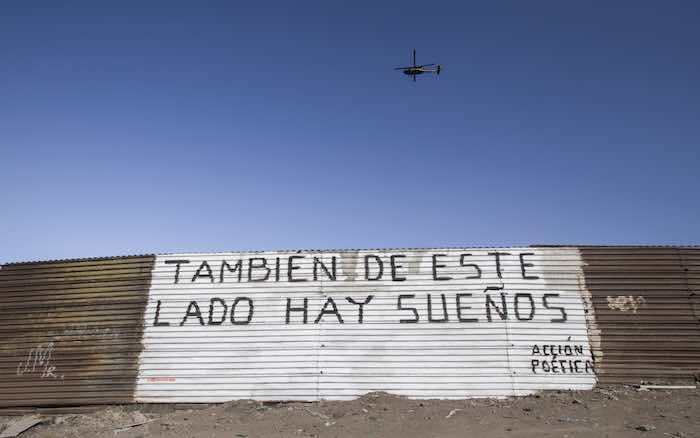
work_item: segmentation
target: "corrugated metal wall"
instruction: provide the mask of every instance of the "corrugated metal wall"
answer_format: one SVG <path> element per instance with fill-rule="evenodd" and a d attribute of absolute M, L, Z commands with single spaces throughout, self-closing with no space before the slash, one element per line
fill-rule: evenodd
<path fill-rule="evenodd" d="M 700 249 L 684 249 L 680 251 L 684 269 L 686 273 L 688 280 L 689 289 L 691 297 L 694 314 L 700 324 Z M 700 327 L 699 329 L 699 336 L 700 334 Z"/>
<path fill-rule="evenodd" d="M 661 380 L 692 379 L 694 374 L 700 374 L 700 323 L 697 308 L 698 279 L 700 275 L 700 249 L 686 248 L 618 247 L 581 247 L 587 289 L 592 296 L 597 327 L 600 334 L 601 348 L 597 372 L 599 380 L 604 383 L 638 383 L 642 380 Z"/>
<path fill-rule="evenodd" d="M 0 330 L 2 341 L 0 345 L 0 403 L 1 407 L 68 405 L 132 402 L 135 383 L 138 372 L 138 356 L 142 347 L 143 315 L 148 295 L 153 256 L 72 261 L 64 261 L 2 265 L 0 269 Z"/>
<path fill-rule="evenodd" d="M 503 396 L 524 394 L 541 389 L 584 389 L 593 387 L 595 378 L 588 342 L 585 312 L 579 289 L 581 260 L 576 249 L 543 250 L 528 248 L 472 249 L 266 253 L 186 254 L 157 257 L 154 269 L 136 397 L 138 401 L 161 402 L 223 401 L 235 398 L 274 399 L 344 399 L 379 390 L 419 398 L 462 398 L 470 396 Z M 236 305 L 235 324 L 229 314 Z M 359 303 L 364 303 L 362 319 Z M 337 272 L 332 275 L 334 258 Z"/>
<path fill-rule="evenodd" d="M 0 407 L 68 405 L 135 402 L 220 401 L 238 398 L 305 400 L 353 398 L 369 391 L 381 390 L 417 398 L 448 398 L 519 395 L 542 389 L 590 389 L 598 379 L 604 383 L 689 379 L 700 372 L 700 249 L 665 247 L 531 247 L 527 248 L 419 249 L 188 254 L 10 264 L 0 266 L 0 334 Z"/>

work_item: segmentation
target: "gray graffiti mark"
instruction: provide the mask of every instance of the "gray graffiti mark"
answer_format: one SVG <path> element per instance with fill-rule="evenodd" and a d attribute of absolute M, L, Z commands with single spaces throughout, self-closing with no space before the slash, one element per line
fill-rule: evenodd
<path fill-rule="evenodd" d="M 121 335 L 118 332 L 111 328 L 107 327 L 92 327 L 85 324 L 81 325 L 69 325 L 63 330 L 58 334 L 65 336 L 98 336 L 110 338 L 117 338 Z"/>
<path fill-rule="evenodd" d="M 341 261 L 341 268 L 345 281 L 351 282 L 356 280 L 357 274 L 357 268 L 359 256 L 359 251 L 345 251 L 340 253 Z"/>

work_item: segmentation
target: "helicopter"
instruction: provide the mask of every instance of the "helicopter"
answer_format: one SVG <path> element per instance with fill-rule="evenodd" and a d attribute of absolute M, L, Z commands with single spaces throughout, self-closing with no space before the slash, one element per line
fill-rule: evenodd
<path fill-rule="evenodd" d="M 441 71 L 441 66 L 438 64 L 432 64 L 416 65 L 416 51 L 417 50 L 413 49 L 413 65 L 406 67 L 398 67 L 393 70 L 402 70 L 404 74 L 408 75 L 413 77 L 413 81 L 416 82 L 416 75 L 427 73 L 435 73 L 439 75 Z M 433 66 L 436 66 L 436 68 L 428 68 Z"/>

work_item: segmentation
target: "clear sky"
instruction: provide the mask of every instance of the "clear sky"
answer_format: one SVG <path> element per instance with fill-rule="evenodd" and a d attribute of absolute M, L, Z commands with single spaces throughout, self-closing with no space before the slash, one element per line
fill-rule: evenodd
<path fill-rule="evenodd" d="M 700 244 L 700 2 L 427 1 L 169 2 L 9 1 L 0 4 L 0 261 L 191 251 L 547 244 Z M 411 49 L 417 48 L 419 63 L 438 62 L 444 66 L 440 77 L 424 75 L 415 83 L 392 67 L 410 64 Z"/>

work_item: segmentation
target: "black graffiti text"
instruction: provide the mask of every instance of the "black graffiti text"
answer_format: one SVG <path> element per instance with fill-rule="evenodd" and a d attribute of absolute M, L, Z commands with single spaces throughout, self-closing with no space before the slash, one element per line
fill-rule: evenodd
<path fill-rule="evenodd" d="M 400 294 L 394 298 L 394 304 L 387 303 L 396 311 L 395 321 L 402 324 L 421 323 L 437 324 L 450 322 L 467 323 L 510 321 L 523 322 L 536 320 L 563 324 L 569 319 L 566 309 L 557 303 L 560 294 L 552 293 L 537 295 L 527 292 L 510 293 L 498 286 L 489 286 L 482 292 L 410 294 Z M 212 297 L 208 301 L 192 300 L 186 303 L 179 303 L 178 318 L 163 316 L 163 300 L 156 300 L 153 326 L 159 327 L 193 325 L 212 326 L 227 324 L 248 325 L 253 320 L 256 308 L 253 299 L 245 296 L 240 296 L 233 298 Z M 309 297 L 290 297 L 282 298 L 284 305 L 283 319 L 285 324 L 353 323 L 362 324 L 366 322 L 366 311 L 377 303 L 371 293 L 349 296 L 323 296 L 321 303 L 316 296 L 311 305 Z M 351 310 L 356 317 L 348 315 Z"/>
<path fill-rule="evenodd" d="M 197 300 L 191 300 L 184 310 L 183 315 L 180 319 L 177 325 L 181 326 L 194 323 L 194 324 L 215 326 L 229 323 L 235 325 L 248 325 L 252 320 L 254 313 L 254 304 L 252 299 L 244 296 L 229 301 L 216 297 L 211 298 L 207 304 L 201 305 Z M 153 326 L 162 327 L 171 326 L 171 322 L 166 320 L 161 314 L 162 300 L 157 300 L 156 308 Z"/>
<path fill-rule="evenodd" d="M 396 310 L 403 312 L 399 323 L 417 323 L 421 322 L 436 323 L 454 322 L 467 323 L 503 321 L 532 321 L 537 314 L 549 310 L 557 313 L 547 312 L 549 322 L 563 323 L 569 319 L 565 307 L 554 305 L 555 300 L 560 294 L 544 294 L 539 299 L 528 292 L 508 293 L 501 287 L 486 287 L 484 293 L 430 294 L 402 294 L 397 297 Z M 468 316 L 473 309 L 477 310 L 479 316 Z"/>
<path fill-rule="evenodd" d="M 594 364 L 585 353 L 584 345 L 555 344 L 536 344 L 532 346 L 531 357 L 531 371 L 536 374 L 538 373 L 553 374 L 588 374 L 594 372 Z"/>
<path fill-rule="evenodd" d="M 315 324 L 322 322 L 336 322 L 342 324 L 346 322 L 339 309 L 337 301 L 345 301 L 357 307 L 358 311 L 358 317 L 356 322 L 359 324 L 364 324 L 364 316 L 365 306 L 371 302 L 374 296 L 368 295 L 362 298 L 348 296 L 343 298 L 339 298 L 327 297 L 324 303 L 311 322 Z M 286 298 L 285 317 L 285 324 L 289 324 L 293 322 L 299 322 L 305 324 L 309 323 L 309 307 L 308 298 L 298 299 Z"/>
<path fill-rule="evenodd" d="M 172 284 L 185 283 L 277 282 L 286 281 L 291 283 L 323 281 L 334 282 L 344 279 L 339 277 L 337 256 L 298 253 L 292 255 L 269 257 L 262 256 L 245 258 L 208 260 L 174 259 L 164 261 L 164 265 L 175 265 L 172 277 Z M 536 269 L 531 257 L 536 254 L 529 252 L 512 253 L 501 251 L 486 252 L 489 262 L 487 266 L 477 263 L 475 254 L 469 253 L 448 254 L 436 253 L 429 256 L 430 266 L 426 267 L 433 281 L 446 281 L 464 279 L 481 279 L 484 272 L 490 272 L 500 279 L 504 278 L 504 261 L 510 259 L 518 263 L 518 269 L 508 275 L 527 280 L 538 280 L 540 276 L 532 274 Z M 392 254 L 388 255 L 366 254 L 358 259 L 355 268 L 362 271 L 362 276 L 345 273 L 345 279 L 364 279 L 366 281 L 385 281 L 402 282 L 408 280 L 409 266 L 407 254 Z"/>

